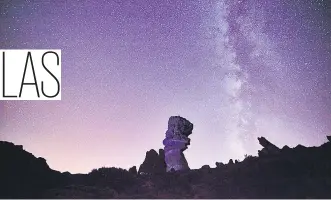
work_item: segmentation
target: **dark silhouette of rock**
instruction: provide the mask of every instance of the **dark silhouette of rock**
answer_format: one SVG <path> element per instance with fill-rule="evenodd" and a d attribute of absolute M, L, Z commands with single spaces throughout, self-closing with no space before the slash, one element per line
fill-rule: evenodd
<path fill-rule="evenodd" d="M 135 175 L 122 168 L 108 167 L 103 167 L 98 169 L 94 169 L 88 174 L 87 175 L 85 183 L 82 184 L 92 186 L 107 187 L 116 190 L 117 192 L 121 192 L 126 190 L 129 186 L 130 187 L 137 183 L 136 182 L 137 179 Z"/>
<path fill-rule="evenodd" d="M 188 137 L 192 132 L 193 128 L 193 124 L 186 119 L 182 117 L 178 116 L 173 116 L 169 118 L 168 125 L 168 129 L 166 132 L 166 137 L 163 141 L 165 154 L 165 161 L 167 166 L 166 170 L 169 171 L 173 168 L 175 171 L 188 170 L 190 169 L 183 153 L 184 150 L 186 150 L 188 145 L 190 145 L 190 140 Z"/>
<path fill-rule="evenodd" d="M 200 168 L 203 169 L 210 169 L 210 166 L 208 165 L 204 165 Z"/>
<path fill-rule="evenodd" d="M 221 162 L 217 162 L 215 163 L 216 167 L 217 168 L 221 168 L 225 166 L 226 165 Z"/>
<path fill-rule="evenodd" d="M 331 199 L 331 193 L 331 143 L 328 142 L 318 147 L 305 147 L 299 144 L 296 148 L 283 147 L 279 153 L 268 156 L 259 157 L 245 156 L 245 159 L 234 164 L 231 158 L 229 162 L 230 166 L 226 165 L 221 171 L 218 166 L 224 166 L 220 163 L 216 163 L 217 168 L 211 168 L 207 165 L 200 168 L 184 171 L 176 171 L 172 168 L 173 173 L 150 173 L 155 169 L 152 160 L 163 159 L 165 151 L 159 150 L 159 154 L 153 150 L 146 152 L 146 169 L 151 169 L 148 176 L 137 176 L 123 169 L 117 168 L 101 168 L 93 170 L 87 174 L 72 174 L 68 172 L 60 173 L 50 169 L 44 159 L 35 157 L 31 154 L 23 150 L 22 146 L 16 146 L 11 143 L 0 142 L 0 198 L 65 198 L 69 199 L 76 198 L 100 198 L 105 199 L 109 198 L 128 199 L 160 199 L 195 198 L 212 199 L 235 198 L 250 198 L 259 199 L 264 198 L 291 199 L 316 198 Z M 59 184 L 59 176 L 68 178 L 67 182 Z M 166 172 L 165 160 L 162 172 Z"/>
<path fill-rule="evenodd" d="M 286 153 L 291 151 L 291 148 L 286 145 L 281 149 L 281 152 Z"/>
<path fill-rule="evenodd" d="M 302 145 L 298 144 L 300 145 L 298 145 L 293 149 L 300 150 L 306 149 L 306 147 Z"/>
<path fill-rule="evenodd" d="M 328 141 L 331 142 L 331 136 L 327 136 Z"/>
<path fill-rule="evenodd" d="M 163 161 L 164 161 L 165 164 L 165 154 L 163 149 L 159 149 L 159 159 Z"/>
<path fill-rule="evenodd" d="M 144 161 L 140 166 L 138 174 L 151 174 L 162 173 L 166 171 L 166 165 L 164 159 L 164 151 L 160 149 L 159 152 L 161 154 L 159 154 L 153 149 L 151 150 L 146 152 L 146 156 Z"/>
<path fill-rule="evenodd" d="M 0 198 L 38 198 L 42 191 L 55 186 L 60 185 L 65 183 L 65 177 L 59 172 L 50 169 L 44 158 L 37 158 L 32 154 L 24 150 L 22 145 L 14 145 L 13 143 L 2 141 L 0 141 Z"/>
<path fill-rule="evenodd" d="M 134 167 L 131 167 L 128 171 L 133 174 L 136 175 L 138 174 L 136 166 L 132 166 Z"/>
<path fill-rule="evenodd" d="M 282 149 L 282 150 L 286 150 L 291 149 L 289 146 L 285 145 Z"/>
<path fill-rule="evenodd" d="M 206 173 L 210 173 L 212 169 L 211 169 L 209 165 L 203 165 L 200 169 L 201 171 Z"/>
<path fill-rule="evenodd" d="M 279 153 L 280 151 L 280 149 L 276 146 L 267 140 L 266 138 L 262 137 L 258 137 L 259 142 L 263 147 L 263 149 L 259 151 L 258 152 L 259 156 L 268 155 L 274 155 Z"/>

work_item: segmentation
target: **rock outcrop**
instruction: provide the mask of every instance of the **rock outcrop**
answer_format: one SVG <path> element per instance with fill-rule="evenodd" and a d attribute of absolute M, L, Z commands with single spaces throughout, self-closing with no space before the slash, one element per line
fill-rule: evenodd
<path fill-rule="evenodd" d="M 131 167 L 128 171 L 133 174 L 136 175 L 137 175 L 138 171 L 137 173 L 137 169 L 136 166 L 132 166 L 134 167 Z"/>
<path fill-rule="evenodd" d="M 126 170 L 112 167 L 95 169 L 87 174 L 54 173 L 46 164 L 44 159 L 38 158 L 23 150 L 23 147 L 6 142 L 0 142 L 0 199 L 31 198 L 56 199 L 75 199 L 79 198 L 106 199 L 112 198 L 123 199 L 170 199 L 199 198 L 208 199 L 249 198 L 298 199 L 308 198 L 321 199 L 330 199 L 331 195 L 330 185 L 331 181 L 331 143 L 327 142 L 318 147 L 306 147 L 299 145 L 293 149 L 285 145 L 277 155 L 260 157 L 246 156 L 244 160 L 235 162 L 231 159 L 228 164 L 216 163 L 217 168 L 211 168 L 207 165 L 200 168 L 178 173 L 172 168 L 173 173 L 164 173 L 151 176 L 136 176 Z M 153 149 L 146 154 L 146 166 L 152 165 L 156 162 L 151 162 L 150 157 L 164 159 L 164 152 L 161 148 L 158 155 Z M 59 184 L 58 179 L 59 175 L 68 177 L 67 182 Z M 166 171 L 164 160 L 163 170 Z"/>
<path fill-rule="evenodd" d="M 276 146 L 267 140 L 266 138 L 262 137 L 258 137 L 259 143 L 264 147 L 263 149 L 258 151 L 258 155 L 260 156 L 267 155 L 274 155 L 279 153 L 280 151 L 280 149 Z"/>
<path fill-rule="evenodd" d="M 193 124 L 185 118 L 178 116 L 173 116 L 169 118 L 168 125 L 168 129 L 166 132 L 166 138 L 163 140 L 165 155 L 166 171 L 168 172 L 174 169 L 175 171 L 188 170 L 190 169 L 183 153 L 183 151 L 187 149 L 187 147 L 190 143 L 190 139 L 188 137 L 192 132 L 193 128 Z"/>
<path fill-rule="evenodd" d="M 210 169 L 210 166 L 208 165 L 204 165 L 200 168 L 203 169 Z"/>
<path fill-rule="evenodd" d="M 328 141 L 331 142 L 331 136 L 327 136 Z"/>
<path fill-rule="evenodd" d="M 299 144 L 293 149 L 296 150 L 301 150 L 301 151 L 307 148 L 307 147 L 304 146 L 300 144 Z"/>
<path fill-rule="evenodd" d="M 281 150 L 283 152 L 289 152 L 291 149 L 289 146 L 285 145 Z"/>
<path fill-rule="evenodd" d="M 217 168 L 221 168 L 225 166 L 226 165 L 221 162 L 217 162 L 215 163 L 216 167 Z"/>
<path fill-rule="evenodd" d="M 38 198 L 41 191 L 45 190 L 45 189 L 59 185 L 65 182 L 65 178 L 60 172 L 50 169 L 45 159 L 40 157 L 38 158 L 32 154 L 24 150 L 22 145 L 14 145 L 13 143 L 2 141 L 0 141 L 0 198 Z"/>
<path fill-rule="evenodd" d="M 146 152 L 145 160 L 144 161 L 140 166 L 138 173 L 139 174 L 151 174 L 162 173 L 166 171 L 166 167 L 164 159 L 164 152 L 161 148 L 159 151 L 159 155 L 154 149 L 150 149 L 152 150 Z"/>

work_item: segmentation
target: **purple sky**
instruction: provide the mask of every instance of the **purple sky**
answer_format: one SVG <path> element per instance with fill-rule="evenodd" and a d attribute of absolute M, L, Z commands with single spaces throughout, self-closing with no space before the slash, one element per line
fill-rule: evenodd
<path fill-rule="evenodd" d="M 25 149 L 37 156 L 45 157 L 51 168 L 62 171 L 85 172 L 104 166 L 128 168 L 142 163 L 147 150 L 163 148 L 162 141 L 165 136 L 168 118 L 173 115 L 180 115 L 191 121 L 194 125 L 191 143 L 185 154 L 191 168 L 198 168 L 207 163 L 213 167 L 216 161 L 226 162 L 230 159 L 242 159 L 245 154 L 256 155 L 260 147 L 256 137 L 264 136 L 279 147 L 286 145 L 293 147 L 300 143 L 307 146 L 319 145 L 326 141 L 325 135 L 331 135 L 331 2 L 320 0 L 279 0 L 275 1 L 259 0 L 208 0 L 186 1 L 181 0 L 103 1 L 44 1 L 0 1 L 0 48 L 39 48 L 62 49 L 62 101 L 0 101 L 0 139 L 24 145 Z"/>

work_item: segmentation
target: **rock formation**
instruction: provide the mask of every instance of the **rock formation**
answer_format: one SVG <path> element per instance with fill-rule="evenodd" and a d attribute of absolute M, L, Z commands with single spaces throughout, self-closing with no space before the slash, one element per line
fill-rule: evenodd
<path fill-rule="evenodd" d="M 162 171 L 165 171 L 166 166 L 165 161 L 165 154 L 163 149 L 159 149 L 159 161 L 162 165 L 162 167 L 164 170 Z"/>
<path fill-rule="evenodd" d="M 289 146 L 285 145 L 281 150 L 281 151 L 286 152 L 290 151 L 291 149 Z"/>
<path fill-rule="evenodd" d="M 60 172 L 50 169 L 45 159 L 40 157 L 36 157 L 31 153 L 24 150 L 22 145 L 14 145 L 13 143 L 2 141 L 0 141 L 0 198 L 38 198 L 37 194 L 42 191 L 48 188 L 56 186 L 62 184 L 65 180 L 65 178 Z"/>
<path fill-rule="evenodd" d="M 203 169 L 210 169 L 210 166 L 208 165 L 204 165 L 200 168 Z"/>
<path fill-rule="evenodd" d="M 171 171 L 172 167 L 176 171 L 184 170 L 188 170 L 190 169 L 186 160 L 184 156 L 183 151 L 187 149 L 187 147 L 190 143 L 190 139 L 188 137 L 192 132 L 193 128 L 193 124 L 186 119 L 182 117 L 178 116 L 173 116 L 169 118 L 168 125 L 168 129 L 166 132 L 166 137 L 163 141 L 165 154 L 165 160 L 167 168 L 166 169 L 167 172 Z"/>
<path fill-rule="evenodd" d="M 166 199 L 200 198 L 209 199 L 244 198 L 260 198 L 289 199 L 299 198 L 330 199 L 331 195 L 330 185 L 331 181 L 331 142 L 327 142 L 318 147 L 305 147 L 298 145 L 295 149 L 284 146 L 279 154 L 268 157 L 256 157 L 248 156 L 238 164 L 234 164 L 233 160 L 228 161 L 233 165 L 215 163 L 219 167 L 224 166 L 224 168 L 210 168 L 206 165 L 199 169 L 186 171 L 178 174 L 172 167 L 173 173 L 165 173 L 154 176 L 135 176 L 123 169 L 113 167 L 109 168 L 102 167 L 94 170 L 88 174 L 75 174 L 55 172 L 47 166 L 44 159 L 38 158 L 26 151 L 20 146 L 0 141 L 0 199 L 89 199 L 107 199 L 111 198 L 122 199 L 141 199 L 145 198 Z M 146 155 L 146 166 L 154 166 L 155 162 L 150 162 L 150 158 L 155 156 L 160 159 L 164 158 L 163 150 L 158 151 L 151 150 Z"/>
<path fill-rule="evenodd" d="M 262 137 L 258 137 L 259 142 L 264 148 L 262 150 L 258 151 L 259 156 L 267 155 L 271 155 L 278 154 L 280 151 L 280 149 L 276 146 L 267 140 L 266 138 Z"/>
<path fill-rule="evenodd" d="M 306 147 L 300 144 L 299 144 L 293 149 L 296 150 L 302 150 L 306 149 Z"/>
<path fill-rule="evenodd" d="M 217 168 L 221 168 L 225 166 L 226 165 L 221 162 L 217 162 L 215 163 L 216 167 Z"/>
<path fill-rule="evenodd" d="M 162 173 L 166 171 L 166 167 L 164 159 L 164 152 L 161 148 L 159 151 L 159 155 L 154 149 L 150 149 L 152 150 L 146 152 L 146 156 L 144 161 L 140 166 L 138 173 L 139 174 L 149 174 Z"/>
<path fill-rule="evenodd" d="M 210 173 L 212 171 L 211 167 L 208 165 L 203 165 L 200 169 L 203 173 L 207 173 L 205 172 Z"/>
<path fill-rule="evenodd" d="M 331 136 L 327 136 L 328 141 L 331 142 Z"/>
<path fill-rule="evenodd" d="M 138 171 L 137 173 L 137 169 L 136 166 L 132 166 L 134 167 L 131 167 L 128 171 L 133 174 L 136 175 L 137 175 Z"/>

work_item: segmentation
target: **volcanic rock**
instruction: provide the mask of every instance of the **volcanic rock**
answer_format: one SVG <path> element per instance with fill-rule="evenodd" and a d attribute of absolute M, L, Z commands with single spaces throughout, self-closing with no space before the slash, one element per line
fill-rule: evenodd
<path fill-rule="evenodd" d="M 211 169 L 209 165 L 203 165 L 200 169 L 201 171 L 205 173 L 205 172 L 210 173 L 212 169 Z"/>
<path fill-rule="evenodd" d="M 154 149 L 150 149 L 152 150 L 146 152 L 146 156 L 144 161 L 140 166 L 138 173 L 139 174 L 150 174 L 161 173 L 165 172 L 166 168 L 165 162 L 164 159 L 164 151 L 160 149 L 159 151 L 160 153 L 159 155 Z"/>
<path fill-rule="evenodd" d="M 190 139 L 188 137 L 192 132 L 193 128 L 193 124 L 185 118 L 178 116 L 173 116 L 169 118 L 168 125 L 168 129 L 166 132 L 166 138 L 163 140 L 165 155 L 166 171 L 169 172 L 173 168 L 175 171 L 188 170 L 190 169 L 183 153 L 183 151 L 187 149 L 187 147 L 190 143 Z"/>
<path fill-rule="evenodd" d="M 266 138 L 262 137 L 258 137 L 259 142 L 264 148 L 262 150 L 258 151 L 259 156 L 268 155 L 274 155 L 279 153 L 280 151 L 280 149 L 276 146 L 267 140 Z"/>
<path fill-rule="evenodd" d="M 300 144 L 299 144 L 293 149 L 300 150 L 306 149 L 306 147 Z"/>
<path fill-rule="evenodd" d="M 2 141 L 0 141 L 0 198 L 37 198 L 41 191 L 54 186 L 61 184 L 65 181 L 63 176 L 60 172 L 50 169 L 44 158 L 37 158 L 32 154 L 24 150 L 22 145 L 14 145 L 13 143 Z"/>
<path fill-rule="evenodd" d="M 133 174 L 136 175 L 138 173 L 137 170 L 136 166 L 132 166 L 134 167 L 131 167 L 128 171 Z"/>
<path fill-rule="evenodd" d="M 203 169 L 210 169 L 210 166 L 208 165 L 204 165 L 200 168 Z"/>
<path fill-rule="evenodd" d="M 159 157 L 160 161 L 164 161 L 161 163 L 165 164 L 163 165 L 166 166 L 165 163 L 165 154 L 163 149 L 159 149 Z"/>
<path fill-rule="evenodd" d="M 283 152 L 287 152 L 291 151 L 291 148 L 289 146 L 285 145 L 281 150 Z"/>
<path fill-rule="evenodd" d="M 216 168 L 220 168 L 225 166 L 226 165 L 221 162 L 217 162 L 215 163 L 216 167 Z"/>
<path fill-rule="evenodd" d="M 50 169 L 46 169 L 44 159 L 39 159 L 27 152 L 20 146 L 16 146 L 11 143 L 0 142 L 0 199 L 32 198 L 55 199 L 62 198 L 71 199 L 80 198 L 107 199 L 111 198 L 124 199 L 176 199 L 193 198 L 216 199 L 236 198 L 259 199 L 263 198 L 284 199 L 299 199 L 303 198 L 330 199 L 331 195 L 330 185 L 331 181 L 331 143 L 328 142 L 318 147 L 304 147 L 299 145 L 295 148 L 283 147 L 280 154 L 265 158 L 248 156 L 239 164 L 232 166 L 225 165 L 224 170 L 219 168 L 215 170 L 206 166 L 200 169 L 177 172 L 172 167 L 173 173 L 165 173 L 154 176 L 134 176 L 126 170 L 117 168 L 104 168 L 96 169 L 88 174 L 71 174 L 67 172 L 62 174 L 69 178 L 65 184 L 58 184 Z M 162 159 L 163 150 L 156 151 L 152 150 L 145 154 L 147 158 L 155 156 Z M 233 159 L 228 162 L 233 164 Z M 217 166 L 223 166 L 219 162 Z M 167 171 L 164 164 L 164 171 Z"/>
<path fill-rule="evenodd" d="M 281 149 L 283 150 L 292 149 L 288 146 L 286 145 Z"/>

